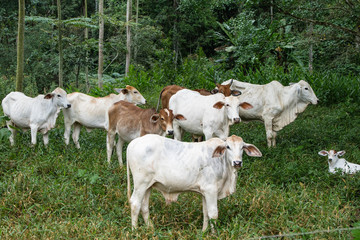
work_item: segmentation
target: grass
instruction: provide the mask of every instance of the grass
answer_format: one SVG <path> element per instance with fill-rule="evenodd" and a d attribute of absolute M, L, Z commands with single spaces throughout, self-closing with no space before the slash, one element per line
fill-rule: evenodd
<path fill-rule="evenodd" d="M 150 217 L 154 224 L 154 228 L 146 228 L 140 216 L 140 228 L 132 232 L 129 206 L 126 195 L 126 168 L 120 168 L 114 154 L 110 167 L 106 161 L 105 131 L 95 130 L 89 133 L 82 129 L 80 137 L 81 150 L 76 149 L 72 143 L 67 147 L 63 141 L 63 118 L 59 116 L 57 127 L 51 131 L 49 147 L 45 148 L 42 142 L 42 137 L 38 134 L 38 145 L 30 147 L 30 132 L 19 134 L 15 146 L 11 148 L 8 140 L 3 138 L 0 145 L 0 233 L 1 239 L 117 239 L 121 238 L 156 239 L 245 239 L 258 238 L 265 235 L 306 232 L 327 229 L 350 227 L 360 221 L 360 174 L 351 176 L 333 175 L 328 173 L 327 160 L 316 153 L 323 149 L 347 150 L 345 157 L 349 162 L 360 163 L 360 136 L 358 132 L 360 125 L 360 104 L 337 104 L 329 107 L 321 106 L 311 106 L 292 123 L 279 132 L 277 139 L 277 147 L 268 149 L 266 145 L 264 125 L 260 122 L 242 123 L 231 127 L 231 134 L 242 136 L 245 141 L 256 145 L 264 153 L 262 158 L 244 157 L 244 166 L 239 172 L 236 193 L 218 202 L 219 206 L 219 217 L 215 234 L 208 232 L 202 233 L 202 212 L 200 195 L 191 193 L 181 194 L 178 202 L 166 206 L 162 195 L 153 190 L 150 201 Z M 351 239 L 351 230 L 285 238 L 290 239 Z M 151 104 L 156 106 L 157 97 L 151 97 Z M 189 141 L 189 134 L 185 140 Z"/>

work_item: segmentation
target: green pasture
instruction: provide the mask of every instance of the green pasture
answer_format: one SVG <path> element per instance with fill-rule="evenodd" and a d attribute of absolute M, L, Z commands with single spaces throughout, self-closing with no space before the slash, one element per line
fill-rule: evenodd
<path fill-rule="evenodd" d="M 76 149 L 73 143 L 68 146 L 64 145 L 63 136 L 64 130 L 62 113 L 59 116 L 56 128 L 51 131 L 49 147 L 45 149 L 40 133 L 38 137 L 38 145 L 32 147 L 30 143 L 30 132 L 18 133 L 16 145 L 11 148 L 4 128 L 1 135 L 0 154 L 0 239 L 191 239 L 257 239 L 262 236 L 295 233 L 301 233 L 354 227 L 360 220 L 360 175 L 333 175 L 328 173 L 327 159 L 316 154 L 323 149 L 346 150 L 345 158 L 351 162 L 360 163 L 359 135 L 360 119 L 360 105 L 356 103 L 338 103 L 327 106 L 322 105 L 310 106 L 292 123 L 279 132 L 277 139 L 277 148 L 267 149 L 264 126 L 261 122 L 241 123 L 231 127 L 231 133 L 241 136 L 245 141 L 256 145 L 263 153 L 263 158 L 252 158 L 245 155 L 243 168 L 239 170 L 236 193 L 218 202 L 219 214 L 215 233 L 208 232 L 202 233 L 202 209 L 200 196 L 193 193 L 181 194 L 178 202 L 166 206 L 162 195 L 154 189 L 150 201 L 150 217 L 154 225 L 154 228 L 146 228 L 140 216 L 140 227 L 135 231 L 131 230 L 130 210 L 126 195 L 126 168 L 120 168 L 114 153 L 110 166 L 106 160 L 106 132 L 101 130 L 95 130 L 89 133 L 83 128 L 80 137 L 81 150 Z M 290 236 L 284 239 L 352 239 L 354 232 L 348 230 L 304 235 Z M 158 97 L 151 90 L 143 94 L 154 106 Z M 191 140 L 188 134 L 185 141 Z"/>

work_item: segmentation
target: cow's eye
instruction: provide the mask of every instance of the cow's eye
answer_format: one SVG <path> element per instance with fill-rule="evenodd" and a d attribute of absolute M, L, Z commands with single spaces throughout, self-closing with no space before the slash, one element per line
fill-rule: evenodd
<path fill-rule="evenodd" d="M 307 86 L 306 88 L 305 86 L 305 90 L 308 90 Z"/>
<path fill-rule="evenodd" d="M 56 95 L 60 98 L 62 96 L 60 95 Z"/>
<path fill-rule="evenodd" d="M 137 94 L 139 92 L 135 91 L 134 90 L 134 94 Z"/>
<path fill-rule="evenodd" d="M 225 148 L 230 149 L 230 147 L 228 146 Z"/>
<path fill-rule="evenodd" d="M 164 118 L 162 116 L 161 120 L 164 121 Z"/>
<path fill-rule="evenodd" d="M 225 105 L 228 107 L 231 105 L 227 104 Z"/>

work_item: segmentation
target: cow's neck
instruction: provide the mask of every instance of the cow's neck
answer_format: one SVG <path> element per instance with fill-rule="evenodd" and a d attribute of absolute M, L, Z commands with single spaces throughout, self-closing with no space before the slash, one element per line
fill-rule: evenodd
<path fill-rule="evenodd" d="M 222 199 L 232 194 L 236 191 L 237 170 L 233 167 L 232 167 L 230 162 L 225 159 L 222 159 L 222 161 L 224 161 L 226 166 L 225 167 L 226 170 L 223 185 L 218 195 L 218 199 Z"/>

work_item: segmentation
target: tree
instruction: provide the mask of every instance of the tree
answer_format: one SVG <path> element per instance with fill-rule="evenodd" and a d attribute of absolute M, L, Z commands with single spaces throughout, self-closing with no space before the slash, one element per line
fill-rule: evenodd
<path fill-rule="evenodd" d="M 126 54 L 126 62 L 125 71 L 125 75 L 126 77 L 129 71 L 131 55 L 131 31 L 130 27 L 131 13 L 131 8 L 132 2 L 131 0 L 127 0 L 127 4 L 126 21 L 126 37 L 127 35 L 126 44 L 127 51 Z"/>
<path fill-rule="evenodd" d="M 18 29 L 17 50 L 17 61 L 16 80 L 16 91 L 23 91 L 24 70 L 24 41 L 25 21 L 25 0 L 19 0 L 19 4 L 18 23 Z"/>
<path fill-rule="evenodd" d="M 88 48 L 87 43 L 86 43 L 85 62 L 85 75 L 86 91 L 89 92 L 90 87 L 88 75 Z M 84 0 L 84 17 L 87 18 L 88 16 L 87 4 L 87 0 Z M 86 27 L 84 31 L 84 35 L 85 43 L 88 39 L 88 27 Z"/>
<path fill-rule="evenodd" d="M 58 42 L 59 60 L 59 87 L 63 88 L 63 57 L 62 38 L 62 29 L 61 10 L 61 0 L 57 0 L 57 4 L 58 20 Z"/>
<path fill-rule="evenodd" d="M 104 61 L 103 56 L 103 47 L 104 29 L 104 23 L 103 8 L 104 0 L 99 0 L 99 49 L 98 72 L 98 84 L 99 88 L 102 88 L 103 86 L 103 82 L 102 78 Z"/>

